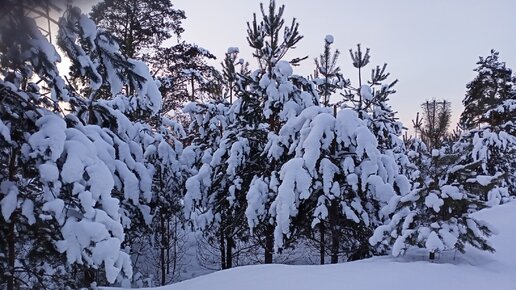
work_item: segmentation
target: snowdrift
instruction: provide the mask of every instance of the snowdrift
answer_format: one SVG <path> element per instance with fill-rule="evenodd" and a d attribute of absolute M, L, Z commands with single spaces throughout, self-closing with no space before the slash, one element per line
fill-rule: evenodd
<path fill-rule="evenodd" d="M 214 273 L 171 285 L 152 289 L 157 290 L 281 290 L 289 289 L 302 290 L 324 289 L 329 290 L 375 290 L 380 289 L 391 290 L 435 290 L 452 289 L 483 290 L 487 289 L 500 290 L 516 290 L 516 201 L 508 204 L 484 210 L 475 214 L 477 218 L 482 219 L 491 224 L 497 233 L 491 240 L 497 251 L 493 254 L 469 248 L 466 254 L 455 252 L 446 252 L 437 257 L 435 262 L 428 261 L 426 252 L 415 250 L 400 258 L 384 257 L 377 257 L 360 261 L 333 265 L 295 266 L 285 265 L 262 265 L 241 267 Z"/>

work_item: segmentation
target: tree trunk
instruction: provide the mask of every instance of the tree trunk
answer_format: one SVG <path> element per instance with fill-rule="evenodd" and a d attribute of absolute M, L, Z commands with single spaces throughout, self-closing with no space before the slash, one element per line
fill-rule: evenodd
<path fill-rule="evenodd" d="M 329 214 L 329 219 L 331 235 L 331 263 L 334 264 L 338 263 L 339 245 L 340 240 L 337 222 L 338 206 L 338 205 L 335 200 L 332 200 L 330 205 Z"/>
<path fill-rule="evenodd" d="M 337 200 L 334 199 L 330 201 L 329 216 L 328 215 L 329 220 L 329 224 L 331 235 L 331 263 L 334 264 L 338 263 L 339 248 L 340 246 L 339 241 L 340 243 L 340 233 L 338 229 L 337 218 L 339 214 L 339 204 Z M 336 149 L 336 142 L 333 140 L 331 150 L 332 155 L 335 155 Z M 338 116 L 337 115 L 337 105 L 334 105 L 333 110 L 334 117 Z M 360 74 L 360 69 L 359 72 Z"/>
<path fill-rule="evenodd" d="M 8 229 L 7 237 L 8 257 L 8 268 L 9 274 L 7 284 L 7 290 L 14 290 L 15 282 L 14 274 L 15 264 L 15 257 L 16 253 L 15 248 L 15 243 L 16 239 L 15 234 L 15 228 L 16 212 L 13 212 L 10 218 Z M 9 180 L 14 182 L 16 178 L 16 164 L 17 150 L 11 150 L 11 154 L 9 162 Z"/>
<path fill-rule="evenodd" d="M 226 255 L 225 238 L 224 231 L 222 227 L 221 227 L 220 231 L 219 235 L 220 233 L 219 241 L 220 239 L 220 249 L 221 267 L 223 269 L 227 269 L 226 259 Z"/>
<path fill-rule="evenodd" d="M 265 255 L 264 263 L 267 264 L 272 264 L 273 260 L 274 240 L 274 229 L 273 225 L 268 224 L 266 229 L 265 238 L 266 239 L 265 244 Z"/>
<path fill-rule="evenodd" d="M 320 263 L 321 265 L 325 264 L 325 226 L 323 222 L 322 221 L 319 223 L 320 239 Z"/>
<path fill-rule="evenodd" d="M 435 252 L 430 252 L 429 254 L 429 258 L 431 261 L 435 260 Z"/>
<path fill-rule="evenodd" d="M 226 265 L 227 269 L 232 268 L 232 251 L 234 242 L 232 237 L 226 236 Z"/>
<path fill-rule="evenodd" d="M 11 220 L 9 224 L 9 229 L 7 237 L 8 249 L 8 266 L 9 274 L 7 284 L 7 290 L 14 290 L 14 282 L 15 254 L 15 233 L 14 212 L 12 216 L 11 215 Z"/>
<path fill-rule="evenodd" d="M 174 276 L 177 270 L 178 248 L 178 246 L 177 248 L 179 239 L 178 234 L 178 221 L 176 220 L 174 220 L 174 229 L 173 256 L 172 260 L 173 264 L 172 269 L 173 269 L 172 273 Z"/>
<path fill-rule="evenodd" d="M 160 255 L 161 261 L 161 285 L 165 285 L 166 281 L 166 259 L 165 255 L 166 251 L 166 234 L 165 221 L 163 212 L 161 212 L 161 225 L 160 223 L 161 230 L 160 228 L 162 238 L 161 241 L 161 251 Z"/>
<path fill-rule="evenodd" d="M 192 75 L 191 80 L 191 88 L 192 92 L 191 99 L 192 102 L 195 101 L 195 85 L 194 78 Z"/>
<path fill-rule="evenodd" d="M 168 215 L 166 224 L 167 232 L 167 239 L 168 241 L 166 249 L 166 271 L 167 275 L 170 274 L 170 262 L 171 264 L 170 255 L 170 248 L 171 250 L 170 240 L 172 236 L 170 230 L 170 215 L 169 217 Z"/>

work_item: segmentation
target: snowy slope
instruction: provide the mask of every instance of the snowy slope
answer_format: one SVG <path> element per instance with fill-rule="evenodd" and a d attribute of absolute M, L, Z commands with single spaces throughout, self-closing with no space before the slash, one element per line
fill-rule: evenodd
<path fill-rule="evenodd" d="M 382 289 L 410 290 L 463 289 L 472 290 L 477 289 L 516 290 L 516 201 L 508 204 L 479 212 L 475 216 L 492 224 L 499 233 L 491 238 L 497 252 L 493 254 L 481 252 L 470 248 L 465 255 L 453 252 L 444 253 L 433 264 L 426 260 L 426 253 L 418 251 L 413 251 L 401 258 L 379 257 L 360 261 L 334 265 L 311 266 L 263 265 L 242 267 L 218 272 L 160 288 L 152 288 L 156 290 L 283 290 L 287 289 L 308 290 L 318 289 L 334 290 L 351 289 L 349 290 Z"/>

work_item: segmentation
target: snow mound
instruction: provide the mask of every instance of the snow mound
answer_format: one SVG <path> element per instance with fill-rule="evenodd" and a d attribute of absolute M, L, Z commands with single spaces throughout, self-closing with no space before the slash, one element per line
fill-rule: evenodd
<path fill-rule="evenodd" d="M 427 251 L 408 251 L 406 255 L 400 258 L 384 257 L 377 257 L 360 261 L 334 265 L 310 266 L 268 265 L 246 266 L 218 272 L 164 287 L 145 289 L 164 290 L 198 290 L 202 289 L 217 290 L 270 290 L 281 289 L 312 290 L 316 289 L 339 290 L 343 289 L 366 290 L 386 289 L 409 290 L 462 289 L 475 290 L 492 289 L 503 290 L 516 289 L 516 241 L 516 201 L 511 203 L 484 210 L 475 214 L 477 218 L 487 222 L 496 228 L 497 235 L 492 237 L 492 242 L 498 252 L 493 254 L 469 248 L 466 254 L 446 252 L 437 257 L 434 263 L 427 261 Z"/>

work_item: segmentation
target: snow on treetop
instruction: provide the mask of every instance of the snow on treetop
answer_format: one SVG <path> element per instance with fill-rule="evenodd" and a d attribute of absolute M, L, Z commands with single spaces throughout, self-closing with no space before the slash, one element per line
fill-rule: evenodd
<path fill-rule="evenodd" d="M 227 49 L 227 53 L 230 54 L 235 53 L 239 53 L 239 48 L 237 47 L 230 47 Z"/>
<path fill-rule="evenodd" d="M 360 94 L 362 97 L 364 99 L 368 101 L 372 100 L 373 98 L 373 93 L 371 87 L 367 85 L 362 85 L 360 88 Z"/>
<path fill-rule="evenodd" d="M 334 42 L 334 38 L 333 35 L 328 34 L 327 36 L 326 34 L 325 41 L 326 43 L 331 44 Z"/>
<path fill-rule="evenodd" d="M 275 69 L 276 73 L 285 77 L 288 77 L 292 75 L 293 74 L 293 70 L 289 62 L 287 61 L 280 61 L 276 64 Z"/>

